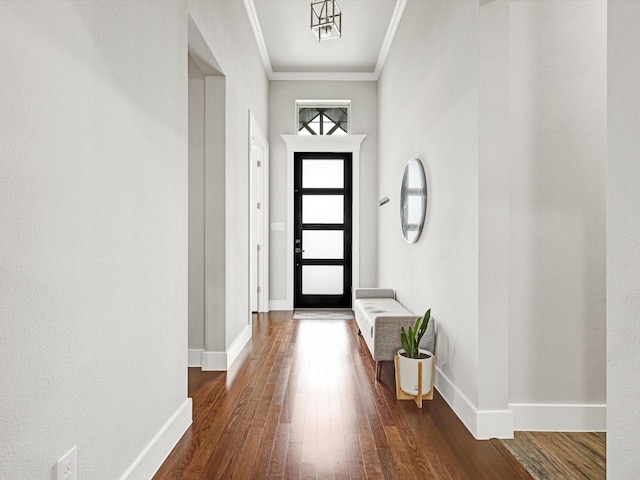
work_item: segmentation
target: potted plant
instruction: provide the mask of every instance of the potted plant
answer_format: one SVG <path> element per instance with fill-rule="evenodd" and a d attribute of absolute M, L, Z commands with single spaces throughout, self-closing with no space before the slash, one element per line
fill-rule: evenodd
<path fill-rule="evenodd" d="M 430 309 L 425 312 L 424 316 L 417 318 L 413 327 L 409 327 L 407 331 L 401 326 L 401 340 L 403 348 L 398 351 L 398 363 L 400 387 L 405 393 L 412 395 L 418 395 L 418 364 L 422 362 L 422 395 L 430 391 L 432 383 L 432 368 L 433 356 L 432 352 L 419 348 L 419 343 L 426 331 L 430 318 Z"/>

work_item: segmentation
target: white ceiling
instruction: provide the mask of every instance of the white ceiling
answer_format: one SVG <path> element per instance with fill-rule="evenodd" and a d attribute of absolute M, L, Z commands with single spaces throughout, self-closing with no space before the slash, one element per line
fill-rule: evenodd
<path fill-rule="evenodd" d="M 342 38 L 319 42 L 310 29 L 310 0 L 244 0 L 248 15 L 251 22 L 267 73 L 271 79 L 326 79 L 377 80 L 407 0 L 335 0 L 342 12 Z"/>

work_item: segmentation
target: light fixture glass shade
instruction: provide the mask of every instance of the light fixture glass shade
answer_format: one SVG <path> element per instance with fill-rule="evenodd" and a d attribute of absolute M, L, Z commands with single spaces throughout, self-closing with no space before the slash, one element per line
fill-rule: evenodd
<path fill-rule="evenodd" d="M 311 30 L 314 36 L 320 41 L 341 37 L 342 25 L 342 14 L 335 0 L 311 1 Z"/>

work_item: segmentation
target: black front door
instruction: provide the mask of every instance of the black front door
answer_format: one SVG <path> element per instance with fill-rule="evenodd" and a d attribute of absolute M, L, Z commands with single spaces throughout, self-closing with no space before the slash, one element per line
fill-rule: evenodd
<path fill-rule="evenodd" d="M 295 153 L 294 178 L 294 279 L 294 308 L 332 307 L 337 308 L 351 308 L 352 251 L 352 153 Z"/>

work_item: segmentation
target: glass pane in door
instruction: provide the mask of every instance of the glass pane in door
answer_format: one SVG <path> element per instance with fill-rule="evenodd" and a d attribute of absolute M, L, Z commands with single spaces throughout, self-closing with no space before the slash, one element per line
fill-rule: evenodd
<path fill-rule="evenodd" d="M 343 295 L 343 265 L 304 265 L 302 268 L 302 294 L 307 295 Z"/>
<path fill-rule="evenodd" d="M 302 188 L 343 188 L 344 184 L 344 161 L 340 159 L 303 159 L 302 182 Z"/>
<path fill-rule="evenodd" d="M 302 200 L 302 224 L 336 224 L 343 223 L 344 219 L 344 195 L 303 195 Z"/>
<path fill-rule="evenodd" d="M 302 238 L 303 254 L 303 259 L 343 259 L 344 255 L 344 232 L 341 230 L 303 230 Z"/>

